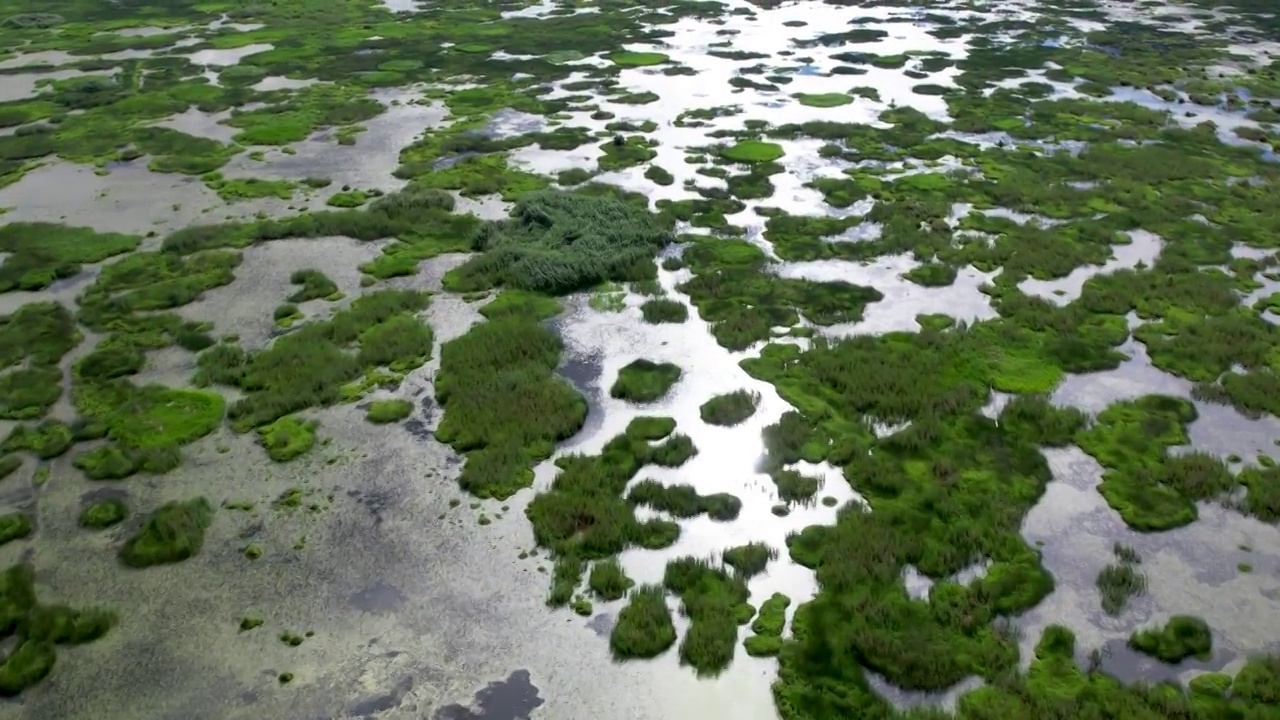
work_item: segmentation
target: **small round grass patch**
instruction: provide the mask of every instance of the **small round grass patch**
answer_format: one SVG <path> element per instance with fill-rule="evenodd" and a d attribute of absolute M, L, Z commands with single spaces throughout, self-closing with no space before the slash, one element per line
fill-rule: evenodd
<path fill-rule="evenodd" d="M 831 108 L 851 104 L 854 100 L 851 96 L 841 93 L 823 93 L 817 94 L 801 93 L 792 96 L 803 105 L 810 107 L 825 108 Z"/>
<path fill-rule="evenodd" d="M 657 65 L 668 62 L 670 57 L 665 54 L 653 52 L 633 52 L 626 51 L 609 54 L 608 59 L 620 67 L 641 67 Z"/>
<path fill-rule="evenodd" d="M 731 161 L 745 163 L 763 163 L 775 161 L 783 157 L 785 153 L 780 144 L 754 140 L 744 140 L 721 150 L 721 157 Z"/>

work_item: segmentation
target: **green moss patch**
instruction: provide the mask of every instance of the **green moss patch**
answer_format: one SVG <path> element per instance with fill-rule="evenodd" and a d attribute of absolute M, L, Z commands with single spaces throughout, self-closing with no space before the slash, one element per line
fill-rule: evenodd
<path fill-rule="evenodd" d="M 679 367 L 669 363 L 657 363 L 644 359 L 638 359 L 623 367 L 610 390 L 610 396 L 638 403 L 649 403 L 662 398 L 679 379 L 682 373 Z"/>
<path fill-rule="evenodd" d="M 684 323 L 688 317 L 688 309 L 686 305 L 678 301 L 665 298 L 659 298 L 647 301 L 640 307 L 644 321 L 651 324 L 672 323 Z"/>
<path fill-rule="evenodd" d="M 705 560 L 689 557 L 672 560 L 665 570 L 663 583 L 666 588 L 680 597 L 682 601 L 681 611 L 690 619 L 691 624 L 680 645 L 680 663 L 692 666 L 700 677 L 711 677 L 719 674 L 732 662 L 738 635 L 737 609 L 745 604 L 749 594 L 744 582 Z"/>
<path fill-rule="evenodd" d="M 699 494 L 692 485 L 664 485 L 654 480 L 643 480 L 632 487 L 627 496 L 627 501 L 632 505 L 645 505 L 655 510 L 667 513 L 678 518 L 691 518 L 704 513 L 713 520 L 726 521 L 736 519 L 741 509 L 741 502 L 733 495 L 721 493 L 704 496 Z"/>
<path fill-rule="evenodd" d="M 0 445 L 0 453 L 28 451 L 43 459 L 51 459 L 62 455 L 71 447 L 75 439 L 71 428 L 61 421 L 47 420 L 34 427 L 23 425 L 16 427 Z"/>
<path fill-rule="evenodd" d="M 765 163 L 777 161 L 782 158 L 785 154 L 781 145 L 774 143 L 756 140 L 744 140 L 721 150 L 720 155 L 728 161 L 743 163 Z"/>
<path fill-rule="evenodd" d="M 727 549 L 722 554 L 722 559 L 725 565 L 733 568 L 737 574 L 745 578 L 749 578 L 764 572 L 769 562 L 777 557 L 778 551 L 764 542 L 753 542 L 748 544 Z"/>
<path fill-rule="evenodd" d="M 558 364 L 563 343 L 551 332 L 532 320 L 518 316 L 480 323 L 461 337 L 444 344 L 441 350 L 441 366 L 435 382 L 436 396 L 445 413 L 435 437 L 468 456 L 458 482 L 467 491 L 482 497 L 506 498 L 532 482 L 532 464 L 550 455 L 556 442 L 567 439 L 581 427 L 586 415 L 586 401 L 567 383 L 552 373 Z"/>
<path fill-rule="evenodd" d="M 63 378 L 59 365 L 62 357 L 79 343 L 81 338 L 74 319 L 63 305 L 53 302 L 40 302 L 23 305 L 10 315 L 0 316 L 0 419 L 29 420 L 41 417 L 61 396 Z"/>
<path fill-rule="evenodd" d="M 33 532 L 33 526 L 31 520 L 25 513 L 9 513 L 0 516 L 0 546 L 12 541 L 25 538 Z"/>
<path fill-rule="evenodd" d="M 288 462 L 310 451 L 315 446 L 318 422 L 305 420 L 293 415 L 289 415 L 280 418 L 258 429 L 259 442 L 273 461 L 280 462 Z"/>
<path fill-rule="evenodd" d="M 523 197 L 512 210 L 512 219 L 486 224 L 472 242 L 479 255 L 445 275 L 445 288 L 460 292 L 483 290 L 499 285 L 549 294 L 563 294 L 611 280 L 619 281 L 652 277 L 655 271 L 652 261 L 653 254 L 671 239 L 645 208 L 612 198 L 543 190 Z"/>
<path fill-rule="evenodd" d="M 855 100 L 851 96 L 841 93 L 826 93 L 816 94 L 803 93 L 794 95 L 801 105 L 820 108 L 832 108 L 850 104 Z"/>
<path fill-rule="evenodd" d="M 594 563 L 588 578 L 588 587 L 599 597 L 603 600 L 609 601 L 621 599 L 635 583 L 625 573 L 616 558 L 611 558 L 606 560 Z"/>
<path fill-rule="evenodd" d="M 79 274 L 83 265 L 100 262 L 108 258 L 135 250 L 141 241 L 139 236 L 113 233 L 99 233 L 91 229 L 46 223 L 25 223 L 17 222 L 0 226 L 0 253 L 10 254 L 0 266 L 0 293 L 17 290 L 34 291 L 46 288 L 56 280 L 68 278 Z"/>
<path fill-rule="evenodd" d="M 661 53 L 651 52 L 631 52 L 627 51 L 611 53 L 606 57 L 615 64 L 621 67 L 644 67 L 662 64 L 669 61 L 669 56 Z"/>
<path fill-rule="evenodd" d="M 34 584 L 35 574 L 30 565 L 20 564 L 10 567 L 0 574 L 0 638 L 15 640 L 6 658 L 0 665 L 0 696 L 12 697 L 39 683 L 52 671 L 56 658 L 56 646 L 85 644 L 104 636 L 116 623 L 115 613 L 102 608 L 75 610 L 65 605 L 45 605 L 38 602 Z"/>

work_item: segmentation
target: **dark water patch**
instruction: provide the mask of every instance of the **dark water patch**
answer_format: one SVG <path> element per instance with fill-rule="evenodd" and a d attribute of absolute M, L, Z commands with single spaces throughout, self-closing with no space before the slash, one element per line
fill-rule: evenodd
<path fill-rule="evenodd" d="M 1100 671 L 1125 683 L 1175 681 L 1188 670 L 1200 670 L 1208 672 L 1220 671 L 1238 656 L 1234 653 L 1215 648 L 1211 659 L 1205 662 L 1191 657 L 1176 664 L 1169 664 L 1136 651 L 1130 647 L 1125 640 L 1110 640 L 1103 646 L 1097 659 L 1097 666 Z"/>
<path fill-rule="evenodd" d="M 431 439 L 433 435 L 426 422 L 422 419 L 414 418 L 403 423 L 402 427 L 411 434 L 414 438 L 424 441 Z"/>
<path fill-rule="evenodd" d="M 516 670 L 504 681 L 490 682 L 486 687 L 475 694 L 471 708 L 456 703 L 439 708 L 433 716 L 433 720 L 524 720 L 531 717 L 533 711 L 545 703 L 539 696 L 537 687 L 532 684 L 530 674 L 527 670 Z"/>
<path fill-rule="evenodd" d="M 349 600 L 351 605 L 364 612 L 378 614 L 383 614 L 392 612 L 401 606 L 407 598 L 399 588 L 384 581 L 378 581 L 353 594 Z"/>
<path fill-rule="evenodd" d="M 385 512 L 398 503 L 392 491 L 381 488 L 372 488 L 370 489 L 351 489 L 346 494 L 372 515 L 376 524 L 380 524 L 384 519 Z"/>
<path fill-rule="evenodd" d="M 616 622 L 616 618 L 613 614 L 607 613 L 599 613 L 586 623 L 586 627 L 590 629 L 599 637 L 608 637 L 611 633 Z"/>
<path fill-rule="evenodd" d="M 387 694 L 377 696 L 356 703 L 348 712 L 348 717 L 371 718 L 376 715 L 398 707 L 414 685 L 413 677 L 405 677 Z"/>
<path fill-rule="evenodd" d="M 89 505 L 95 503 L 114 500 L 117 501 L 127 501 L 129 497 L 129 493 L 123 489 L 112 487 L 104 487 L 88 491 L 81 494 L 80 501 L 82 505 Z"/>
<path fill-rule="evenodd" d="M 603 371 L 603 353 L 595 353 L 588 355 L 571 355 L 557 370 L 557 374 L 569 381 L 582 393 L 589 396 L 593 394 Z"/>

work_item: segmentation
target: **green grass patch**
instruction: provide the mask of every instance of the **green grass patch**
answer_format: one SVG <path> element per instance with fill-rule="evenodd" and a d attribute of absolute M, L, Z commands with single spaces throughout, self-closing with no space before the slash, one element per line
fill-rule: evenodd
<path fill-rule="evenodd" d="M 713 520 L 728 521 L 736 519 L 741 509 L 741 501 L 733 495 L 721 493 L 704 496 L 699 494 L 693 486 L 685 484 L 671 485 L 664 485 L 654 480 L 646 479 L 633 486 L 626 497 L 630 505 L 645 505 L 655 510 L 667 513 L 678 518 L 691 518 L 704 513 Z"/>
<path fill-rule="evenodd" d="M 1135 631 L 1128 640 L 1129 646 L 1137 651 L 1171 664 L 1180 662 L 1189 657 L 1194 657 L 1200 660 L 1209 660 L 1212 653 L 1212 636 L 1209 626 L 1201 618 L 1183 615 L 1175 615 L 1161 628 Z"/>
<path fill-rule="evenodd" d="M 365 419 L 374 424 L 387 424 L 401 421 L 409 417 L 413 411 L 413 402 L 402 399 L 391 399 L 370 402 Z"/>
<path fill-rule="evenodd" d="M 0 547 L 12 541 L 25 538 L 31 535 L 34 529 L 30 517 L 23 513 L 16 512 L 0 515 Z"/>
<path fill-rule="evenodd" d="M 685 556 L 669 562 L 664 573 L 663 585 L 682 599 L 681 610 L 692 622 L 679 647 L 681 663 L 692 666 L 700 677 L 712 677 L 722 672 L 732 662 L 738 636 L 737 609 L 745 604 L 749 594 L 744 582 L 706 560 Z"/>
<path fill-rule="evenodd" d="M 754 542 L 727 549 L 722 553 L 722 559 L 725 565 L 732 567 L 737 574 L 744 578 L 750 578 L 764 572 L 769 562 L 777 557 L 778 553 L 776 549 L 763 542 Z"/>
<path fill-rule="evenodd" d="M 842 106 L 850 104 L 854 101 L 854 97 L 841 93 L 822 93 L 818 94 L 804 93 L 793 95 L 801 105 L 810 107 L 825 108 L 830 108 Z"/>
<path fill-rule="evenodd" d="M 729 427 L 735 426 L 744 422 L 754 414 L 761 398 L 758 393 L 741 389 L 728 393 L 715 396 L 701 405 L 699 409 L 702 420 L 708 424 Z"/>
<path fill-rule="evenodd" d="M 688 317 L 688 309 L 686 305 L 678 301 L 665 298 L 657 298 L 645 302 L 641 307 L 642 316 L 645 322 L 652 324 L 671 323 L 684 323 Z"/>
<path fill-rule="evenodd" d="M 649 403 L 662 398 L 679 379 L 682 373 L 679 367 L 670 363 L 655 363 L 646 359 L 638 359 L 623 367 L 610 390 L 612 397 L 639 403 Z"/>
<path fill-rule="evenodd" d="M 120 550 L 120 558 L 126 566 L 137 568 L 180 562 L 198 554 L 203 546 L 205 532 L 212 523 L 214 510 L 207 500 L 202 497 L 184 502 L 170 502 L 153 511 L 143 522 L 136 534 L 127 540 Z"/>
<path fill-rule="evenodd" d="M 653 66 L 669 62 L 669 56 L 661 53 L 651 52 L 637 52 L 623 51 L 611 53 L 606 56 L 614 64 L 624 68 Z"/>
<path fill-rule="evenodd" d="M 318 422 L 305 420 L 289 414 L 258 428 L 258 440 L 270 458 L 277 462 L 288 462 L 310 451 L 315 446 Z"/>
<path fill-rule="evenodd" d="M 127 506 L 122 500 L 110 499 L 92 503 L 84 507 L 79 516 L 79 523 L 82 527 L 94 529 L 101 529 L 113 526 L 122 522 L 129 517 L 129 511 Z"/>
<path fill-rule="evenodd" d="M 588 579 L 588 586 L 601 600 L 609 601 L 621 599 L 635 583 L 627 576 L 616 558 L 610 558 L 593 564 Z"/>
<path fill-rule="evenodd" d="M 765 163 L 774 162 L 782 158 L 785 154 L 781 145 L 774 143 L 756 140 L 744 140 L 721 150 L 720 155 L 728 161 L 743 163 Z"/>
<path fill-rule="evenodd" d="M 615 659 L 620 660 L 653 658 L 664 652 L 675 643 L 677 636 L 670 611 L 667 607 L 664 590 L 660 586 L 648 585 L 637 588 L 631 592 L 627 606 L 619 613 L 616 623 L 610 635 L 610 648 Z"/>

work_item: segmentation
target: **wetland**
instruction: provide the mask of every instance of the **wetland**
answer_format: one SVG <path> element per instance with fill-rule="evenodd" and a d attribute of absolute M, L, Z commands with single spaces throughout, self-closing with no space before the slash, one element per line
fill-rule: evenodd
<path fill-rule="evenodd" d="M 1280 22 L 1263 0 L 1168 0 L 975 3 L 940 0 L 403 1 L 10 1 L 0 13 L 0 716 L 39 720 L 186 718 L 635 718 L 848 719 L 1269 718 L 1280 715 Z"/>

